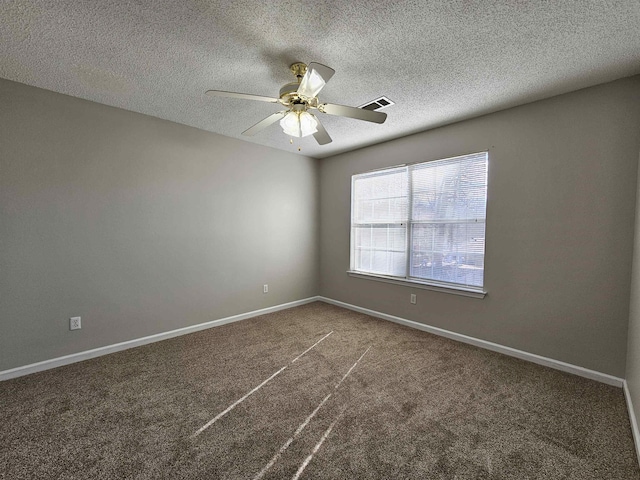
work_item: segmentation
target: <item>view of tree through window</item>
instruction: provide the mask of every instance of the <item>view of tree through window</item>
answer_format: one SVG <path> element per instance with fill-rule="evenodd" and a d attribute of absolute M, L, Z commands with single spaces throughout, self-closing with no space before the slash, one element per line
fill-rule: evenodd
<path fill-rule="evenodd" d="M 351 269 L 355 271 L 420 281 L 454 284 L 472 287 L 482 287 L 484 274 L 485 229 L 488 155 L 484 152 L 475 154 L 354 175 L 352 179 L 352 204 Z"/>

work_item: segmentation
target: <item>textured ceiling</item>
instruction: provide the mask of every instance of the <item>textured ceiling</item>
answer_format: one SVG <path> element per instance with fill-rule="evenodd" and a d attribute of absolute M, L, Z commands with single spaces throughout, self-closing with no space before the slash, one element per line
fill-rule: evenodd
<path fill-rule="evenodd" d="M 627 76 L 640 72 L 640 0 L 486 1 L 356 1 L 144 0 L 0 0 L 0 77 L 169 120 L 272 147 L 320 158 L 478 115 Z M 210 88 L 276 97 L 280 86 L 293 80 L 288 65 L 297 61 L 324 63 L 337 72 L 321 93 L 320 101 L 357 106 L 384 95 L 397 104 L 384 110 L 389 115 L 384 125 L 318 114 L 334 142 L 322 147 L 311 136 L 292 144 L 276 123 L 249 139 L 239 133 L 279 109 L 279 105 L 228 98 L 209 98 L 203 93 Z"/>

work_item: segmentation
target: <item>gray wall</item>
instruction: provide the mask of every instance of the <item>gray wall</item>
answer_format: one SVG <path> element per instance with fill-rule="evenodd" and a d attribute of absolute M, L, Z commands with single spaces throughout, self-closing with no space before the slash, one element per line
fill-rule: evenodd
<path fill-rule="evenodd" d="M 638 153 L 640 146 L 640 77 L 636 76 L 470 120 L 323 160 L 320 166 L 321 203 L 320 222 L 320 291 L 323 296 L 508 346 L 623 378 L 625 369 Z M 486 299 L 476 299 L 349 277 L 350 175 L 395 164 L 431 160 L 489 149 L 490 153 L 485 275 Z M 388 111 L 389 116 L 406 114 L 399 105 Z M 417 293 L 417 306 L 409 303 L 410 293 Z"/>
<path fill-rule="evenodd" d="M 637 414 L 640 414 L 640 170 L 639 168 L 638 187 L 638 191 L 636 195 L 636 208 L 632 271 L 631 290 L 629 323 L 626 374 L 627 385 L 635 412 L 629 412 L 630 415 L 636 415 L 636 422 L 640 423 L 640 419 Z"/>
<path fill-rule="evenodd" d="M 321 294 L 328 297 L 619 376 L 625 373 L 636 181 L 640 143 L 640 77 L 634 77 L 474 119 L 320 161 L 306 158 L 11 82 L 0 81 L 0 370 Z M 487 298 L 480 300 L 348 277 L 350 175 L 399 163 L 429 160 L 486 149 L 490 151 L 486 268 Z M 640 363 L 636 341 L 640 341 L 640 299 L 632 297 L 628 381 L 636 399 L 640 393 Z M 68 316 L 83 316 L 83 330 L 68 332 Z M 418 293 L 418 305 L 409 305 L 409 293 Z M 262 283 L 270 284 L 270 294 L 262 295 Z"/>
<path fill-rule="evenodd" d="M 0 80 L 0 370 L 313 296 L 318 293 L 318 160 L 262 147 L 161 120 L 6 81 Z M 82 316 L 83 329 L 72 332 L 68 331 L 69 316 Z M 262 294 L 262 284 L 269 283 L 269 294 Z"/>

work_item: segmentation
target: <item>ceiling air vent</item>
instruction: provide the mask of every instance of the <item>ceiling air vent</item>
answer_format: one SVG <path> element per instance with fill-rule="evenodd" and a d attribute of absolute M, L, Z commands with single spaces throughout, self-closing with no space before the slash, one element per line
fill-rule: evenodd
<path fill-rule="evenodd" d="M 373 111 L 382 109 L 390 106 L 395 104 L 391 100 L 384 96 L 372 101 L 358 107 L 360 108 Z"/>

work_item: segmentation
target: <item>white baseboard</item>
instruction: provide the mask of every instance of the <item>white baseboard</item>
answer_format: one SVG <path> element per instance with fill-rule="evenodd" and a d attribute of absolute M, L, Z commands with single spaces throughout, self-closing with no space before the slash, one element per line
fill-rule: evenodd
<path fill-rule="evenodd" d="M 74 363 L 112 353 L 139 346 L 219 326 L 294 307 L 320 300 L 320 297 L 311 297 L 304 299 L 266 308 L 245 313 L 161 333 L 89 350 L 6 370 L 0 372 L 0 381 L 6 380 Z"/>
<path fill-rule="evenodd" d="M 628 412 L 630 419 L 631 428 L 638 461 L 640 464 L 640 433 L 637 421 L 636 416 L 627 382 L 628 381 L 624 380 L 623 388 L 627 406 Z"/>
<path fill-rule="evenodd" d="M 580 376 L 618 387 L 623 387 L 624 379 L 545 357 L 512 348 L 439 328 L 361 307 L 324 297 L 316 297 L 321 301 L 403 325 L 430 333 L 500 353 Z"/>
<path fill-rule="evenodd" d="M 304 299 L 237 315 L 153 335 L 127 341 L 31 364 L 7 370 L 0 371 L 0 381 L 54 368 L 151 343 L 250 318 L 302 305 L 316 301 L 321 301 L 403 325 L 423 331 L 535 363 L 618 387 L 623 387 L 624 379 L 552 359 L 439 328 L 357 306 L 320 296 L 315 296 Z M 630 415 L 634 420 L 636 416 Z"/>

